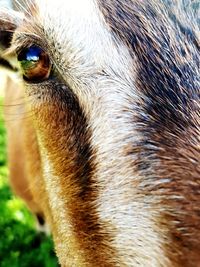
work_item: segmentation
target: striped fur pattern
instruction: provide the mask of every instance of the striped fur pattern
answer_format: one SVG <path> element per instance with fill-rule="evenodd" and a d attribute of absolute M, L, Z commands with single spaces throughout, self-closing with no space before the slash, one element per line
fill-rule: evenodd
<path fill-rule="evenodd" d="M 196 267 L 200 266 L 200 128 L 199 97 L 200 93 L 199 24 L 199 5 L 198 1 L 180 0 L 139 0 L 68 0 L 46 1 L 38 0 L 27 4 L 25 17 L 18 25 L 13 38 L 12 49 L 17 50 L 32 44 L 38 45 L 49 54 L 54 70 L 49 79 L 40 83 L 25 83 L 27 100 L 33 117 L 41 154 L 44 189 L 41 197 L 45 199 L 45 214 L 52 228 L 56 249 L 61 265 L 83 267 L 105 266 Z"/>

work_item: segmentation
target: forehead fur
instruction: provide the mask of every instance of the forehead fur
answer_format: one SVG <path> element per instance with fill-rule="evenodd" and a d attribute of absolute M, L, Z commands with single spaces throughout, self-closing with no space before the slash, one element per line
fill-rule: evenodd
<path fill-rule="evenodd" d="M 170 33 L 172 41 L 177 37 L 175 35 L 180 36 L 179 31 L 181 35 L 191 39 L 196 46 L 199 46 L 199 9 L 196 1 L 173 1 L 169 0 L 161 1 L 126 1 L 119 0 L 115 1 L 110 0 L 106 1 L 96 0 L 81 0 L 70 1 L 72 0 L 44 1 L 36 0 L 35 2 L 31 1 L 26 2 L 28 16 L 31 20 L 27 24 L 27 29 L 30 33 L 30 22 L 36 29 L 31 31 L 37 33 L 41 28 L 44 30 L 41 34 L 43 39 L 45 34 L 46 39 L 52 48 L 58 53 L 62 51 L 62 57 L 66 55 L 66 61 L 68 55 L 68 63 L 72 58 L 72 54 L 78 53 L 82 50 L 88 50 L 87 59 L 93 63 L 102 62 L 106 51 L 104 45 L 106 45 L 105 39 L 106 29 L 111 29 L 115 32 L 119 32 L 114 37 L 112 32 L 109 40 L 107 38 L 107 45 L 111 44 L 113 40 L 117 38 L 121 32 L 124 37 L 123 44 L 131 41 L 130 38 L 139 38 L 138 33 L 142 31 L 144 35 L 150 36 L 150 38 L 155 39 L 157 34 L 161 33 L 164 30 L 164 35 Z M 157 17 L 159 17 L 158 23 L 168 25 L 163 29 L 160 24 L 157 28 Z M 111 58 L 107 57 L 106 61 Z M 129 34 L 135 33 L 133 36 Z M 109 49 L 107 54 L 110 54 Z M 142 30 L 146 27 L 145 31 Z M 130 31 L 128 36 L 127 34 Z"/>

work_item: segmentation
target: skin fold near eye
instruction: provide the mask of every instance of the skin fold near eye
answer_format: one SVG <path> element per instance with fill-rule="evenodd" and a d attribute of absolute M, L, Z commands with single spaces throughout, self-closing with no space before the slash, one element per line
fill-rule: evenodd
<path fill-rule="evenodd" d="M 23 49 L 19 54 L 18 56 L 18 60 L 21 66 L 22 71 L 24 79 L 30 82 L 40 82 L 45 80 L 48 79 L 51 71 L 51 65 L 48 54 L 41 49 L 40 47 L 36 46 L 31 46 L 31 47 Z"/>

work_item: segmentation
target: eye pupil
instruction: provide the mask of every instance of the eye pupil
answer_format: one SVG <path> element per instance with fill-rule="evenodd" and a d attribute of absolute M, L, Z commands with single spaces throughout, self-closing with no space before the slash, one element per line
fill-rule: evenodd
<path fill-rule="evenodd" d="M 18 56 L 18 60 L 21 66 L 22 71 L 24 79 L 27 81 L 32 82 L 40 82 L 44 80 L 48 79 L 49 75 L 50 75 L 51 67 L 50 61 L 47 53 L 43 51 L 40 47 L 36 46 L 32 46 L 27 48 L 26 48 L 21 51 Z"/>

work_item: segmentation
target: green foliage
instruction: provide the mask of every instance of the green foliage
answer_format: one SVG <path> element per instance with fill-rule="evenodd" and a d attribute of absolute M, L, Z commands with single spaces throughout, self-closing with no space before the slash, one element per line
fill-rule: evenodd
<path fill-rule="evenodd" d="M 26 208 L 23 202 L 12 194 L 8 185 L 8 170 L 6 164 L 6 134 L 3 122 L 1 109 L 2 107 L 2 101 L 0 101 L 0 267 L 54 267 L 58 266 L 57 260 L 53 248 L 53 244 L 51 239 L 42 233 L 37 233 L 35 230 L 35 221 L 33 217 Z"/>

